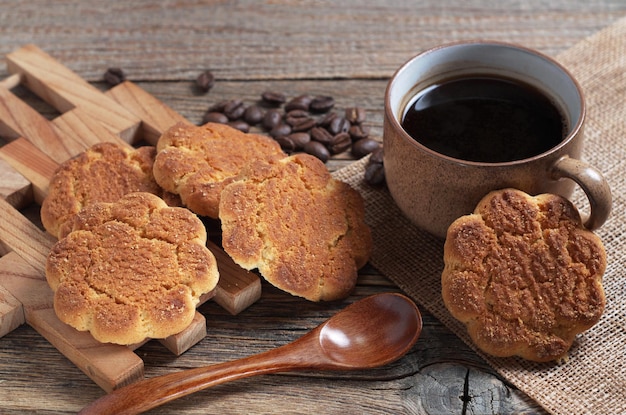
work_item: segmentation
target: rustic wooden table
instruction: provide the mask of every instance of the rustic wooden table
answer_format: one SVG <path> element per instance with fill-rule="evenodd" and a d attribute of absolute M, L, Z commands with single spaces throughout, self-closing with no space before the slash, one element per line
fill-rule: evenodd
<path fill-rule="evenodd" d="M 338 108 L 365 107 L 372 136 L 380 139 L 382 132 L 383 93 L 388 79 L 397 67 L 419 51 L 438 44 L 463 39 L 486 38 L 515 42 L 555 55 L 626 14 L 626 3 L 621 0 L 505 0 L 497 2 L 483 0 L 365 1 L 269 1 L 265 2 L 171 1 L 0 1 L 0 56 L 31 42 L 90 82 L 104 90 L 103 73 L 109 67 L 122 67 L 128 78 L 195 123 L 200 123 L 207 108 L 218 101 L 237 98 L 252 104 L 267 90 L 283 91 L 289 98 L 304 93 L 334 96 Z M 270 375 L 223 385 L 182 399 L 157 409 L 151 413 L 203 414 L 208 413 L 474 413 L 544 413 L 532 400 L 497 376 L 486 363 L 437 320 L 424 311 L 424 328 L 421 338 L 407 356 L 385 368 L 347 373 L 314 373 Z M 310 303 L 263 284 L 261 299 L 236 316 L 210 301 L 198 310 L 207 317 L 208 337 L 177 358 L 156 342 L 150 342 L 136 351 L 144 361 L 146 377 L 243 357 L 284 344 L 303 334 L 353 300 L 379 292 L 399 290 L 373 268 L 365 266 L 354 294 L 346 302 Z M 0 339 L 0 412 L 4 414 L 43 413 L 73 413 L 105 393 L 32 328 L 24 324 Z M 218 80 L 208 94 L 198 94 L 193 87 L 196 76 L 209 68 Z M 332 171 L 352 162 L 347 156 L 328 161 Z M 46 112 L 45 106 L 33 99 L 33 105 Z M 2 79 L 8 74 L 4 66 L 0 68 Z"/>

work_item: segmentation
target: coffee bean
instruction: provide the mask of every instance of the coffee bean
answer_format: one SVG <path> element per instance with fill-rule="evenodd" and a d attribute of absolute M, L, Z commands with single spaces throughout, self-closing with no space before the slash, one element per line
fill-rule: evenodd
<path fill-rule="evenodd" d="M 308 118 L 309 116 L 309 112 L 305 110 L 297 109 L 286 112 L 286 118 L 295 118 L 293 119 L 302 118 Z"/>
<path fill-rule="evenodd" d="M 309 112 L 302 110 L 294 110 L 287 112 L 285 115 L 285 121 L 289 124 L 293 126 L 294 126 L 309 118 L 310 118 L 309 113 Z"/>
<path fill-rule="evenodd" d="M 202 72 L 196 79 L 196 84 L 199 90 L 205 93 L 209 92 L 210 88 L 211 90 L 215 83 L 215 77 L 211 72 L 207 70 Z"/>
<path fill-rule="evenodd" d="M 330 112 L 318 119 L 318 125 L 327 129 L 331 122 L 338 115 L 334 112 Z"/>
<path fill-rule="evenodd" d="M 316 157 L 323 162 L 327 162 L 330 157 L 329 151 L 324 144 L 317 141 L 312 140 L 304 146 L 303 150 L 307 153 Z"/>
<path fill-rule="evenodd" d="M 226 116 L 231 120 L 236 120 L 242 117 L 246 109 L 243 101 L 239 100 L 230 100 L 225 106 L 223 111 Z"/>
<path fill-rule="evenodd" d="M 327 130 L 333 135 L 335 135 L 344 132 L 348 132 L 351 125 L 348 120 L 343 117 L 337 116 L 331 120 Z"/>
<path fill-rule="evenodd" d="M 207 112 L 203 118 L 202 123 L 204 124 L 208 122 L 219 123 L 223 124 L 228 123 L 229 120 L 227 116 L 221 112 Z"/>
<path fill-rule="evenodd" d="M 303 110 L 308 111 L 310 104 L 313 99 L 313 97 L 309 95 L 301 95 L 294 98 L 285 104 L 284 110 L 287 112 L 298 109 L 299 110 Z"/>
<path fill-rule="evenodd" d="M 294 143 L 295 149 L 302 149 L 307 143 L 311 141 L 311 137 L 309 133 L 305 132 L 295 132 L 291 134 L 287 137 Z"/>
<path fill-rule="evenodd" d="M 273 106 L 279 106 L 286 102 L 286 96 L 282 93 L 274 91 L 267 91 L 262 94 L 262 101 L 267 104 Z"/>
<path fill-rule="evenodd" d="M 357 141 L 360 139 L 367 138 L 369 135 L 370 128 L 367 126 L 359 124 L 353 124 L 349 129 L 348 133 L 349 133 L 353 141 Z"/>
<path fill-rule="evenodd" d="M 251 125 L 255 125 L 261 122 L 263 118 L 264 113 L 262 109 L 257 105 L 251 105 L 244 110 L 243 118 L 247 123 Z"/>
<path fill-rule="evenodd" d="M 384 153 L 383 146 L 381 145 L 371 153 L 369 160 L 369 162 L 374 163 L 378 163 L 382 164 L 383 163 Z"/>
<path fill-rule="evenodd" d="M 368 154 L 376 150 L 380 147 L 380 143 L 373 139 L 367 138 L 359 140 L 352 145 L 352 149 L 351 151 L 353 156 L 358 159 L 363 157 Z"/>
<path fill-rule="evenodd" d="M 271 136 L 275 138 L 281 136 L 288 136 L 292 131 L 291 126 L 285 123 L 280 123 L 277 125 L 269 131 L 270 136 Z"/>
<path fill-rule="evenodd" d="M 282 122 L 282 114 L 279 110 L 275 109 L 270 110 L 266 111 L 263 117 L 262 122 L 262 126 L 268 131 L 272 129 Z"/>
<path fill-rule="evenodd" d="M 235 120 L 227 123 L 227 125 L 228 125 L 242 132 L 247 133 L 248 133 L 250 129 L 250 125 L 245 122 L 246 121 L 240 120 Z"/>
<path fill-rule="evenodd" d="M 364 180 L 369 184 L 374 186 L 383 184 L 385 182 L 385 178 L 384 165 L 380 163 L 368 163 L 365 168 Z"/>
<path fill-rule="evenodd" d="M 294 110 L 285 114 L 285 121 L 292 126 L 297 124 L 309 118 L 308 112 L 300 110 Z"/>
<path fill-rule="evenodd" d="M 366 119 L 366 113 L 364 108 L 360 107 L 352 107 L 345 110 L 345 118 L 352 124 L 359 124 L 363 123 Z"/>
<path fill-rule="evenodd" d="M 226 106 L 231 101 L 227 100 L 225 100 L 214 104 L 208 108 L 207 112 L 221 112 L 223 113 Z"/>
<path fill-rule="evenodd" d="M 111 67 L 106 70 L 103 77 L 106 82 L 111 86 L 118 85 L 126 80 L 125 74 L 121 68 L 117 67 Z"/>
<path fill-rule="evenodd" d="M 292 130 L 295 132 L 308 131 L 312 129 L 312 128 L 316 126 L 316 122 L 315 119 L 311 118 L 301 118 L 303 119 L 291 120 L 292 124 Z"/>
<path fill-rule="evenodd" d="M 350 149 L 352 144 L 352 140 L 349 134 L 344 132 L 345 133 L 340 133 L 334 136 L 330 142 L 328 148 L 332 154 L 338 154 Z"/>
<path fill-rule="evenodd" d="M 323 144 L 328 144 L 332 140 L 333 136 L 329 131 L 324 128 L 320 127 L 315 127 L 310 130 L 311 138 L 314 140 Z"/>
<path fill-rule="evenodd" d="M 309 111 L 317 113 L 325 113 L 332 109 L 335 104 L 334 98 L 330 96 L 316 96 L 311 102 L 309 106 Z"/>
<path fill-rule="evenodd" d="M 289 153 L 295 151 L 296 149 L 296 145 L 290 137 L 291 136 L 279 136 L 275 138 L 275 139 L 279 144 L 284 151 Z"/>

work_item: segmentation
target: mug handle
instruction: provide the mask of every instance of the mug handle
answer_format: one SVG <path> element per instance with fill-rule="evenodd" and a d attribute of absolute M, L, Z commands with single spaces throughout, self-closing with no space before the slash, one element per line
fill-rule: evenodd
<path fill-rule="evenodd" d="M 552 168 L 552 178 L 556 180 L 563 178 L 569 178 L 578 184 L 583 190 L 587 196 L 591 207 L 590 214 L 584 224 L 585 227 L 590 230 L 595 230 L 601 227 L 606 221 L 610 214 L 612 206 L 612 197 L 608 183 L 601 173 L 594 167 L 580 160 L 565 156 L 555 162 Z"/>

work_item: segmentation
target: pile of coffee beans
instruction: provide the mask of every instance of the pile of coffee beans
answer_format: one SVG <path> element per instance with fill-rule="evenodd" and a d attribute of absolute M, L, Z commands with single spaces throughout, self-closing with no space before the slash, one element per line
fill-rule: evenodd
<path fill-rule="evenodd" d="M 335 110 L 335 101 L 332 96 L 304 94 L 288 99 L 284 93 L 276 91 L 266 91 L 261 96 L 259 101 L 249 105 L 238 99 L 222 101 L 208 108 L 202 120 L 202 124 L 209 122 L 224 123 L 246 133 L 253 127 L 260 129 L 276 140 L 286 153 L 305 152 L 314 156 L 325 162 L 333 155 L 349 151 L 355 160 L 371 154 L 366 167 L 365 180 L 372 185 L 384 184 L 384 170 L 382 164 L 382 148 L 381 143 L 369 136 L 369 127 L 365 125 L 366 117 L 365 109 L 361 107 L 349 107 L 342 112 Z M 195 86 L 201 93 L 208 93 L 215 84 L 215 78 L 211 71 L 207 70 L 200 73 L 196 79 Z M 112 67 L 105 72 L 103 78 L 110 86 L 114 86 L 126 80 L 126 76 L 122 68 Z"/>
<path fill-rule="evenodd" d="M 315 156 L 325 162 L 333 155 L 349 151 L 354 158 L 361 158 L 380 147 L 380 143 L 369 136 L 369 127 L 364 124 L 366 117 L 365 109 L 358 107 L 346 108 L 343 112 L 335 111 L 335 99 L 330 96 L 320 96 L 305 94 L 289 99 L 282 92 L 266 91 L 261 96 L 259 101 L 249 105 L 238 99 L 222 101 L 210 107 L 203 118 L 202 123 L 210 122 L 225 123 L 244 132 L 249 132 L 252 127 L 257 127 L 279 142 L 285 152 L 290 153 L 302 151 Z"/>

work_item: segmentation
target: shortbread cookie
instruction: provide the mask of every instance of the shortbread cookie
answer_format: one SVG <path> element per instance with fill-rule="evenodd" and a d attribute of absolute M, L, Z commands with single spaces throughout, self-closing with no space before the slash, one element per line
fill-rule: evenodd
<path fill-rule="evenodd" d="M 256 162 L 249 165 L 238 179 L 224 188 L 219 209 L 223 235 L 223 247 L 236 263 L 248 270 L 257 268 L 263 277 L 273 285 L 293 295 L 300 296 L 312 301 L 341 299 L 349 295 L 356 283 L 358 269 L 366 263 L 372 251 L 372 240 L 370 230 L 364 221 L 364 203 L 359 193 L 343 182 L 333 179 L 323 163 L 315 157 L 303 153 L 270 162 Z"/>
<path fill-rule="evenodd" d="M 442 292 L 444 303 L 454 317 L 467 325 L 468 332 L 475 344 L 486 353 L 503 357 L 516 355 L 534 361 L 551 361 L 566 357 L 576 335 L 590 328 L 601 318 L 605 305 L 605 297 L 602 285 L 602 277 L 606 267 L 606 255 L 601 239 L 582 226 L 579 214 L 568 199 L 552 194 L 544 194 L 532 197 L 518 190 L 506 189 L 488 194 L 478 205 L 474 213 L 457 219 L 449 228 L 444 248 L 445 268 L 442 275 Z"/>
<path fill-rule="evenodd" d="M 154 173 L 157 183 L 168 191 L 179 195 L 184 205 L 199 215 L 217 218 L 221 191 L 241 170 L 247 163 L 258 159 L 262 160 L 285 156 L 278 143 L 270 137 L 242 132 L 224 124 L 208 123 L 202 126 L 196 126 L 180 123 L 167 130 L 160 138 L 157 144 L 157 155 L 154 167 Z"/>
<path fill-rule="evenodd" d="M 93 146 L 77 156 L 62 164 L 55 173 L 50 183 L 48 194 L 42 203 L 41 218 L 44 228 L 51 234 L 58 237 L 63 224 L 87 205 L 98 202 L 112 202 L 116 201 L 126 194 L 133 192 L 147 192 L 155 194 L 165 199 L 171 205 L 181 204 L 178 198 L 163 191 L 155 181 L 152 171 L 156 151 L 154 147 L 148 146 L 132 149 L 126 148 L 114 143 L 101 143 Z"/>
<path fill-rule="evenodd" d="M 81 331 L 90 331 L 94 338 L 100 341 L 121 344 L 135 344 L 147 338 L 164 338 L 182 331 L 192 322 L 200 296 L 211 297 L 219 278 L 215 257 L 205 246 L 207 237 L 204 225 L 197 216 L 185 208 L 168 206 L 161 198 L 149 193 L 130 193 L 115 203 L 92 203 L 68 221 L 67 231 L 55 245 L 49 255 L 46 266 L 46 278 L 54 293 L 54 309 L 60 320 Z"/>

